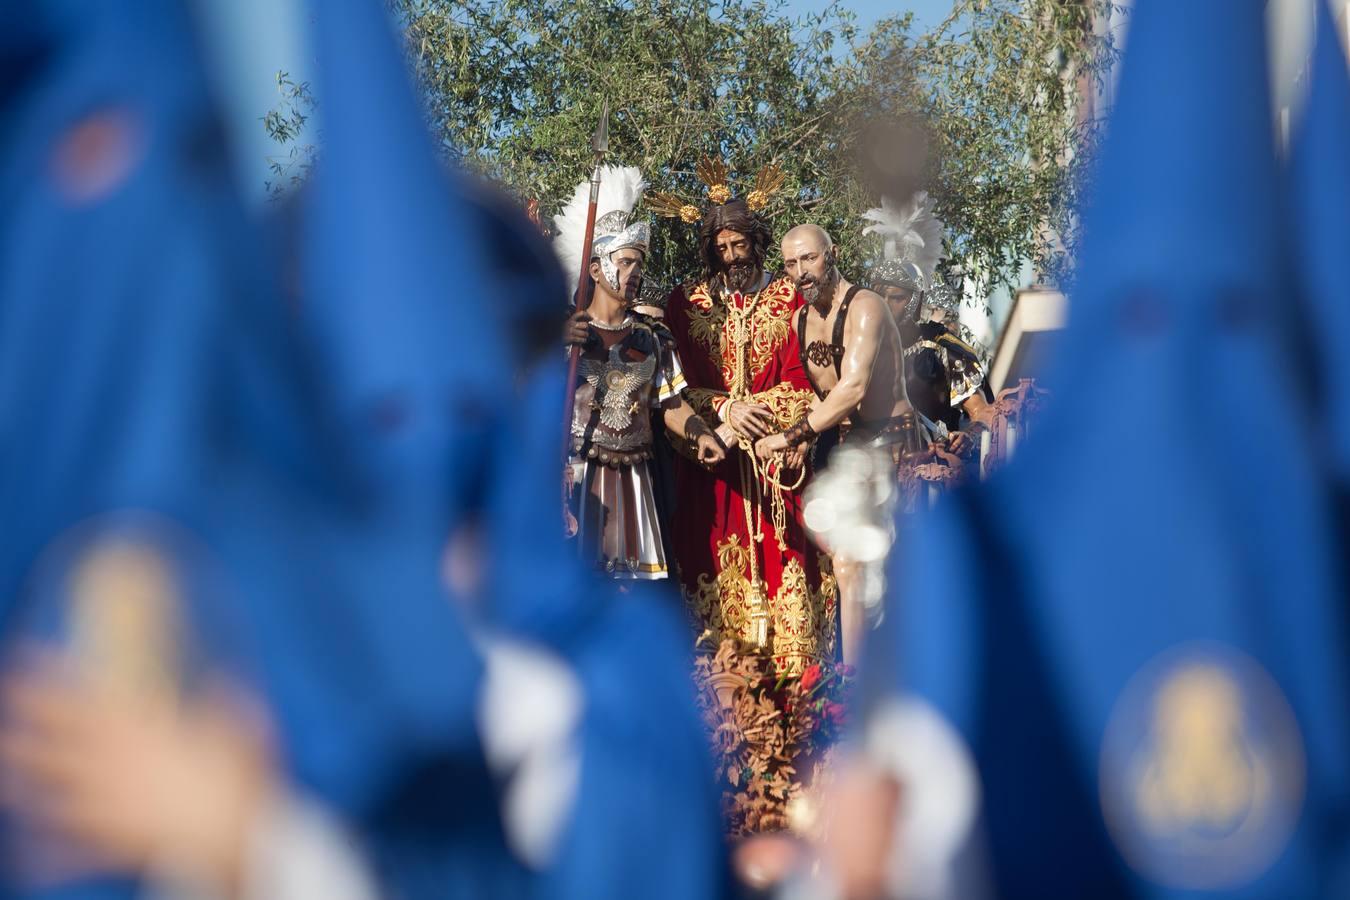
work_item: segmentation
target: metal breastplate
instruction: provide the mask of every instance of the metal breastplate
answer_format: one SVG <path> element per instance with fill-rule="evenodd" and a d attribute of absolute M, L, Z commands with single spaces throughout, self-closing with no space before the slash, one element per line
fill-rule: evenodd
<path fill-rule="evenodd" d="M 611 465 L 632 463 L 650 456 L 652 436 L 649 400 L 658 360 L 656 353 L 649 353 L 642 360 L 630 361 L 623 358 L 623 350 L 629 342 L 621 341 L 610 348 L 606 361 L 584 358 L 578 363 L 581 381 L 576 390 L 576 400 L 572 426 L 572 450 Z"/>

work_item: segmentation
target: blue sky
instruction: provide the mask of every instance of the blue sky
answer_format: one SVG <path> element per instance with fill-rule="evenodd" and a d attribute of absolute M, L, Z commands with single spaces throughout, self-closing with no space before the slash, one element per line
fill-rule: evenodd
<path fill-rule="evenodd" d="M 886 16 L 912 11 L 915 16 L 916 30 L 922 31 L 940 22 L 951 9 L 953 0 L 909 0 L 905 2 L 897 3 L 884 0 L 854 0 L 844 4 L 857 13 L 860 25 L 865 27 Z M 819 9 L 822 3 L 809 0 L 788 0 L 788 7 L 798 14 Z"/>
<path fill-rule="evenodd" d="M 266 137 L 259 120 L 278 100 L 274 74 L 284 68 L 299 80 L 309 77 L 311 68 L 305 54 L 301 38 L 304 16 L 301 0 L 194 0 L 203 11 L 212 40 L 215 65 L 224 76 L 226 112 L 239 145 L 240 178 L 247 190 L 262 199 L 264 181 L 268 175 L 266 157 L 276 149 Z M 852 0 L 845 4 L 858 14 L 858 24 L 864 29 L 886 15 L 914 11 L 916 31 L 921 32 L 938 23 L 951 10 L 952 0 L 910 0 L 901 4 L 879 0 Z M 787 7 L 794 15 L 818 10 L 826 0 L 787 0 Z"/>

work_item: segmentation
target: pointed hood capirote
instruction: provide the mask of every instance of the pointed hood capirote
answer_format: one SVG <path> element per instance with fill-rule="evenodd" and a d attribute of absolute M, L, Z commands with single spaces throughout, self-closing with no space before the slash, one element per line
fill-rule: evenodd
<path fill-rule="evenodd" d="M 1319 2 L 1308 99 L 1292 135 L 1289 168 L 1291 245 L 1296 253 L 1295 268 L 1315 354 L 1311 375 L 1316 384 L 1314 395 L 1321 409 L 1320 420 L 1328 441 L 1334 473 L 1343 488 L 1350 488 L 1350 394 L 1340 386 L 1350 365 L 1350 279 L 1346 275 L 1342 254 L 1350 242 L 1350 134 L 1350 82 L 1345 51 L 1337 35 L 1336 17 L 1326 3 Z"/>
<path fill-rule="evenodd" d="M 1185 888 L 1231 887 L 1251 896 L 1317 895 L 1345 840 L 1335 829 L 1350 749 L 1340 726 L 1348 703 L 1343 600 L 1324 470 L 1307 435 L 1313 417 L 1301 388 L 1285 302 L 1290 281 L 1267 79 L 1265 9 L 1263 0 L 1138 0 L 1084 233 L 1070 318 L 1047 374 L 1053 397 L 1013 462 L 985 483 L 957 493 L 911 530 L 894 561 L 896 582 L 942 588 L 907 591 L 881 630 L 874 677 L 932 704 L 970 744 L 980 769 L 984 830 L 999 895 L 1176 896 Z M 1177 696 L 1261 763 L 1266 803 L 1241 825 L 1250 842 L 1238 847 L 1188 814 L 1172 816 L 1164 830 L 1147 813 L 1173 801 L 1144 778 L 1167 767 Z"/>
<path fill-rule="evenodd" d="M 493 249 L 430 134 L 387 8 L 369 0 L 311 0 L 316 99 L 322 118 L 322 139 L 311 182 L 305 185 L 301 213 L 302 325 L 319 355 L 328 409 L 346 433 L 354 454 L 386 496 L 428 504 L 428 515 L 443 514 L 473 472 L 451 463 L 447 450 L 484 425 L 481 413 L 504 402 L 510 383 L 502 313 L 495 304 L 479 304 L 491 286 L 485 263 Z"/>

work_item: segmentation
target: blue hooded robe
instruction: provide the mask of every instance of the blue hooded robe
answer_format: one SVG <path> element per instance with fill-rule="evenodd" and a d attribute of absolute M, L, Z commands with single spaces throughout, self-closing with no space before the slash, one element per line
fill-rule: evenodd
<path fill-rule="evenodd" d="M 1335 897 L 1347 840 L 1348 694 L 1343 597 L 1326 472 L 1302 435 L 1311 419 L 1284 305 L 1291 293 L 1266 75 L 1265 4 L 1255 0 L 1138 0 L 1118 92 L 1088 212 L 1068 333 L 1051 380 L 1054 402 L 1013 463 L 985 484 L 961 493 L 902 535 L 891 581 L 896 587 L 888 622 L 868 652 L 871 713 L 882 696 L 917 695 L 937 709 L 971 747 L 978 769 L 991 877 L 998 896 L 1178 897 L 1182 896 Z"/>

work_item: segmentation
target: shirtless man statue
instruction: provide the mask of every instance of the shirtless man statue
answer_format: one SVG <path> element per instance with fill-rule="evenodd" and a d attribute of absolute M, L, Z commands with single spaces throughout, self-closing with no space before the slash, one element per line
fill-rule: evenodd
<path fill-rule="evenodd" d="M 816 224 L 797 225 L 784 236 L 781 246 L 786 273 L 793 278 L 806 303 L 794 317 L 804 366 L 817 397 L 807 414 L 787 430 L 763 437 L 756 444 L 756 452 L 763 458 L 805 449 L 823 432 L 846 425 L 844 440 L 889 449 L 898 472 L 906 456 L 922 449 L 922 435 L 906 393 L 903 347 L 899 331 L 882 296 L 844 280 L 836 265 L 836 253 L 830 236 Z M 840 608 L 845 660 L 852 659 L 861 633 L 861 613 L 846 595 Z M 847 596 L 846 576 L 835 568 Z"/>

